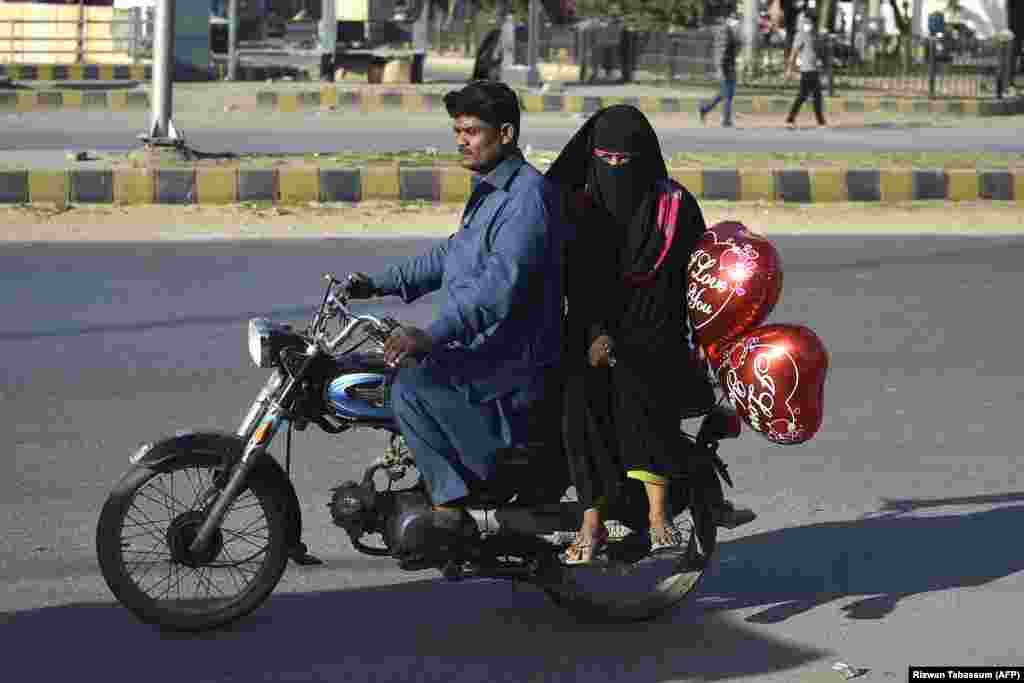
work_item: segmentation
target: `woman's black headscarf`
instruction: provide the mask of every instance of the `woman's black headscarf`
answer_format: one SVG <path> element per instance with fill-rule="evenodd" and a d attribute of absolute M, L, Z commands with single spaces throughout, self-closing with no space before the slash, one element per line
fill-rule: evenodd
<path fill-rule="evenodd" d="M 571 191 L 586 188 L 596 203 L 607 211 L 617 234 L 606 235 L 621 244 L 620 261 L 623 272 L 646 273 L 653 268 L 664 246 L 664 236 L 657 228 L 658 180 L 669 176 L 656 133 L 642 112 L 630 105 L 616 105 L 597 111 L 576 133 L 546 173 L 549 179 Z M 629 163 L 614 167 L 592 156 L 595 148 L 634 156 Z"/>

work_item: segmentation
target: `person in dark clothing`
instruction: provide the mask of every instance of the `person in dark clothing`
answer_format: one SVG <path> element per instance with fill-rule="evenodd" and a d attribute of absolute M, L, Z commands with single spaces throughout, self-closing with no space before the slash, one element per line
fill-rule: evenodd
<path fill-rule="evenodd" d="M 800 90 L 785 121 L 790 128 L 796 128 L 795 120 L 805 100 L 811 96 L 819 128 L 827 125 L 823 113 L 823 98 L 820 78 L 818 41 L 813 14 L 806 14 L 801 20 L 800 31 L 794 39 L 791 47 L 786 70 L 787 77 L 792 76 L 796 67 L 800 69 Z"/>
<path fill-rule="evenodd" d="M 607 510 L 620 497 L 629 478 L 642 481 L 647 494 L 652 551 L 681 544 L 681 534 L 673 525 L 667 493 L 669 479 L 685 470 L 686 443 L 679 432 L 682 403 L 696 387 L 697 374 L 684 306 L 688 260 L 706 226 L 694 195 L 669 177 L 656 134 L 645 116 L 634 106 L 618 105 L 596 112 L 575 135 L 545 175 L 565 190 L 578 235 L 568 252 L 566 345 L 565 442 L 573 483 L 586 510 L 579 534 L 562 559 L 567 564 L 589 563 L 608 539 L 603 521 Z M 709 386 L 705 385 L 708 403 L 714 399 Z"/>
<path fill-rule="evenodd" d="M 733 127 L 732 108 L 736 90 L 736 61 L 740 43 L 738 35 L 739 25 L 739 18 L 734 14 L 727 18 L 718 28 L 715 33 L 714 50 L 718 75 L 720 82 L 720 91 L 711 101 L 701 102 L 699 108 L 699 116 L 702 123 L 706 122 L 706 117 L 719 103 L 724 101 L 722 120 L 722 127 Z"/>

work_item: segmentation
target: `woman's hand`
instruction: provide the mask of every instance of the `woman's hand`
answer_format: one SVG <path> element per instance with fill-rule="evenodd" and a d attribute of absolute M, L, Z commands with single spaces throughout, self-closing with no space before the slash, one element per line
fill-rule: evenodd
<path fill-rule="evenodd" d="M 589 350 L 589 361 L 591 366 L 596 368 L 607 367 L 613 367 L 616 362 L 614 355 L 615 342 L 609 335 L 601 335 L 594 340 Z"/>

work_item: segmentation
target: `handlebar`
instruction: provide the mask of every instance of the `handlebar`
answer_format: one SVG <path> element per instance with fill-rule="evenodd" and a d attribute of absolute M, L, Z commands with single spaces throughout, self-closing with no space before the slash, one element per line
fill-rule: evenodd
<path fill-rule="evenodd" d="M 399 322 L 387 317 L 379 318 L 370 314 L 354 314 L 348 307 L 347 289 L 343 286 L 337 290 L 329 292 L 325 301 L 325 306 L 331 314 L 347 321 L 341 331 L 332 339 L 323 339 L 327 351 L 333 351 L 344 341 L 348 338 L 361 326 L 366 326 L 370 327 L 369 334 L 375 341 L 383 344 L 391 333 L 400 326 Z"/>

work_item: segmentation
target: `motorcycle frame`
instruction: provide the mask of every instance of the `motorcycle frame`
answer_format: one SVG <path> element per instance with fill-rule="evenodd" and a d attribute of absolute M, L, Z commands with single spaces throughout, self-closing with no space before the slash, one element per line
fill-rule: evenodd
<path fill-rule="evenodd" d="M 246 480 L 284 422 L 289 422 L 289 431 L 296 417 L 291 411 L 297 388 L 301 387 L 308 371 L 318 361 L 330 354 L 362 327 L 367 327 L 371 338 L 382 344 L 397 323 L 369 315 L 355 315 L 347 308 L 347 299 L 332 292 L 333 287 L 341 283 L 329 274 L 324 277 L 328 282 L 326 293 L 304 336 L 308 341 L 301 366 L 294 372 L 288 371 L 284 357 L 276 359 L 277 367 L 252 405 L 236 433 L 246 443 L 240 460 L 229 467 L 230 475 L 225 486 L 216 496 L 190 547 L 191 552 L 198 553 L 204 549 L 222 523 L 230 507 L 244 488 Z M 343 329 L 332 339 L 327 335 L 326 324 L 335 317 L 344 321 Z"/>

